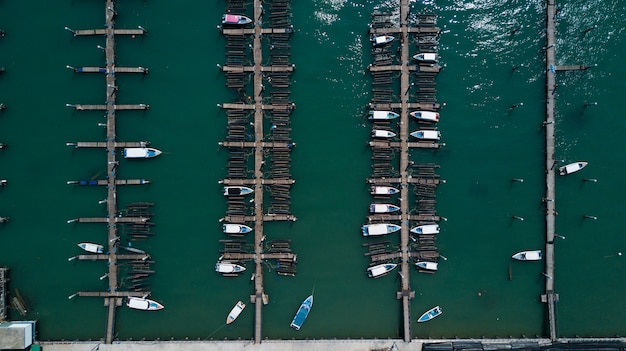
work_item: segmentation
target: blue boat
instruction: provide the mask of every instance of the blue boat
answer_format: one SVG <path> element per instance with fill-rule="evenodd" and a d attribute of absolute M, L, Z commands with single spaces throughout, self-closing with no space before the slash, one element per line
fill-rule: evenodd
<path fill-rule="evenodd" d="M 418 322 L 426 322 L 442 314 L 442 310 L 440 306 L 436 306 L 422 314 L 417 321 Z"/>
<path fill-rule="evenodd" d="M 313 304 L 313 295 L 311 295 L 305 299 L 300 306 L 290 325 L 292 327 L 296 329 L 296 330 L 300 330 L 301 326 L 305 321 L 308 315 Z"/>

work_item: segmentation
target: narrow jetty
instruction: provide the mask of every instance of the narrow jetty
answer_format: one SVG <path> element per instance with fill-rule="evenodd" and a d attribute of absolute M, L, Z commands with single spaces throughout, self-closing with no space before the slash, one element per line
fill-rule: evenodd
<path fill-rule="evenodd" d="M 410 113 L 412 109 L 436 112 L 440 106 L 435 100 L 435 77 L 441 68 L 433 62 L 411 62 L 411 51 L 436 53 L 439 30 L 435 25 L 435 15 L 417 15 L 417 27 L 409 26 L 409 0 L 401 0 L 399 26 L 395 25 L 391 14 L 376 12 L 372 15 L 372 25 L 369 33 L 372 37 L 374 63 L 367 67 L 373 78 L 373 97 L 369 107 L 372 111 L 391 111 L 399 116 L 399 130 L 393 130 L 395 121 L 373 119 L 374 129 L 394 131 L 398 138 L 383 139 L 375 138 L 369 142 L 372 152 L 372 177 L 367 181 L 374 186 L 393 186 L 398 188 L 399 213 L 374 213 L 367 217 L 369 224 L 380 223 L 397 223 L 400 227 L 400 248 L 393 247 L 386 243 L 367 242 L 368 251 L 365 255 L 370 257 L 372 265 L 388 262 L 400 262 L 401 287 L 396 296 L 402 301 L 404 341 L 410 342 L 412 338 L 411 324 L 411 300 L 416 296 L 410 285 L 411 262 L 418 260 L 438 261 L 439 253 L 434 245 L 435 235 L 425 236 L 417 240 L 410 236 L 411 223 L 418 225 L 438 222 L 441 218 L 436 214 L 434 196 L 436 186 L 444 182 L 433 172 L 437 165 L 417 164 L 410 160 L 409 149 L 436 149 L 445 145 L 437 140 L 422 140 L 410 141 L 410 126 L 417 122 L 421 130 L 436 130 L 435 123 L 426 121 L 411 122 Z M 383 45 L 374 39 L 385 35 L 394 36 L 394 41 Z M 391 195 L 374 194 L 374 203 L 379 200 L 387 204 L 391 199 Z M 398 102 L 393 84 L 399 75 L 400 102 Z M 392 50 L 398 45 L 399 59 Z M 414 186 L 414 193 L 409 193 Z M 397 161 L 398 168 L 393 167 Z"/>
<path fill-rule="evenodd" d="M 94 218 L 78 218 L 67 221 L 70 223 L 106 223 L 108 228 L 107 253 L 95 255 L 79 255 L 68 259 L 91 260 L 102 260 L 107 262 L 108 272 L 101 279 L 108 278 L 108 289 L 104 291 L 88 292 L 80 291 L 70 296 L 104 297 L 104 304 L 108 309 L 105 343 L 109 344 L 113 343 L 115 332 L 115 308 L 121 305 L 124 297 L 133 296 L 146 296 L 150 294 L 138 285 L 124 285 L 120 280 L 119 269 L 121 262 L 131 260 L 146 261 L 150 256 L 146 254 L 123 255 L 118 253 L 121 232 L 120 227 L 124 225 L 147 227 L 151 224 L 149 215 L 138 214 L 131 209 L 120 211 L 117 201 L 117 185 L 147 184 L 150 182 L 142 179 L 132 180 L 117 179 L 117 171 L 119 164 L 116 153 L 116 148 L 127 147 L 146 147 L 146 142 L 130 142 L 122 143 L 117 141 L 116 128 L 116 110 L 145 110 L 149 108 L 148 104 L 126 105 L 116 105 L 116 98 L 118 87 L 116 81 L 116 73 L 140 73 L 144 74 L 149 71 L 143 67 L 131 68 L 116 67 L 115 40 L 115 35 L 142 35 L 147 32 L 142 28 L 135 30 L 114 29 L 116 13 L 114 0 L 106 0 L 105 5 L 105 28 L 101 29 L 73 30 L 65 27 L 76 36 L 99 35 L 104 36 L 106 47 L 99 47 L 105 52 L 105 67 L 87 67 L 77 68 L 66 66 L 78 73 L 87 72 L 104 74 L 106 78 L 106 102 L 102 105 L 91 105 L 67 104 L 67 106 L 79 111 L 88 110 L 101 110 L 106 112 L 106 142 L 79 142 L 66 144 L 79 148 L 101 148 L 106 151 L 107 173 L 106 179 L 82 181 L 68 181 L 68 184 L 87 185 L 99 185 L 106 186 L 108 197 L 100 202 L 106 205 L 107 213 L 106 217 Z M 125 286 L 132 291 L 120 291 Z M 137 273 L 144 270 L 128 270 Z"/>
<path fill-rule="evenodd" d="M 227 196 L 228 207 L 227 214 L 219 221 L 225 224 L 249 224 L 254 230 L 254 242 L 252 251 L 244 238 L 223 240 L 224 248 L 221 252 L 220 262 L 237 263 L 251 261 L 255 264 L 254 281 L 254 293 L 250 297 L 250 301 L 255 304 L 255 320 L 254 341 L 259 344 L 262 339 L 262 306 L 270 301 L 264 289 L 263 271 L 267 260 L 274 260 L 276 273 L 283 275 L 294 275 L 297 256 L 291 252 L 288 240 L 266 240 L 264 221 L 296 221 L 290 210 L 290 188 L 295 183 L 290 174 L 290 154 L 295 146 L 290 137 L 290 116 L 296 105 L 290 101 L 290 77 L 295 67 L 290 61 L 290 47 L 289 40 L 293 30 L 290 20 L 290 0 L 274 0 L 264 3 L 260 0 L 254 0 L 253 7 L 252 23 L 244 26 L 224 24 L 220 27 L 227 41 L 226 50 L 227 64 L 218 66 L 225 74 L 227 87 L 239 92 L 239 101 L 218 105 L 227 113 L 227 140 L 218 143 L 229 152 L 227 177 L 219 183 L 225 186 L 246 186 L 253 189 L 252 200 L 242 196 Z M 228 0 L 227 13 L 246 15 L 246 4 L 241 0 Z M 268 129 L 264 120 L 272 122 Z M 232 237 L 242 236 L 236 233 L 229 233 Z M 254 169 L 250 170 L 248 164 L 253 164 Z M 263 57 L 264 52 L 269 53 L 269 57 Z"/>

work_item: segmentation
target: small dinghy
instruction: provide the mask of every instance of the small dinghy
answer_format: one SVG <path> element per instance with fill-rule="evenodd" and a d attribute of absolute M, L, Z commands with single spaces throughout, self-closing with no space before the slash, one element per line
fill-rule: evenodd
<path fill-rule="evenodd" d="M 250 188 L 242 186 L 225 186 L 223 195 L 226 196 L 242 196 L 247 195 L 253 192 L 254 190 Z"/>
<path fill-rule="evenodd" d="M 368 119 L 373 120 L 389 120 L 394 119 L 399 117 L 399 114 L 392 111 L 371 111 L 370 110 Z"/>
<path fill-rule="evenodd" d="M 385 264 L 381 264 L 367 268 L 367 273 L 368 277 L 375 278 L 381 277 L 387 274 L 397 267 L 397 264 L 389 263 Z"/>
<path fill-rule="evenodd" d="M 439 113 L 431 111 L 414 111 L 410 113 L 411 116 L 419 120 L 423 121 L 434 122 L 438 122 L 439 120 Z"/>
<path fill-rule="evenodd" d="M 424 261 L 419 261 L 414 265 L 420 269 L 424 270 L 435 271 L 438 269 L 438 263 L 434 262 Z"/>
<path fill-rule="evenodd" d="M 418 61 L 430 63 L 434 63 L 437 61 L 437 57 L 436 53 L 419 53 L 415 55 L 414 54 L 413 58 Z"/>
<path fill-rule="evenodd" d="M 246 270 L 247 269 L 243 266 L 237 264 L 226 262 L 218 262 L 215 267 L 216 272 L 224 274 L 237 274 L 242 272 Z"/>
<path fill-rule="evenodd" d="M 251 23 L 252 21 L 251 19 L 245 16 L 241 15 L 224 14 L 222 18 L 222 24 L 229 25 L 243 25 Z"/>
<path fill-rule="evenodd" d="M 88 252 L 93 253 L 100 254 L 98 253 L 103 253 L 104 249 L 104 247 L 102 245 L 90 243 L 79 243 L 78 246 L 82 249 Z"/>
<path fill-rule="evenodd" d="M 426 322 L 442 314 L 442 310 L 440 306 L 436 306 L 422 314 L 417 321 L 420 322 Z"/>
<path fill-rule="evenodd" d="M 134 297 L 129 297 L 127 301 L 126 305 L 130 308 L 149 311 L 160 310 L 164 308 L 164 306 L 156 301 L 144 298 Z"/>
<path fill-rule="evenodd" d="M 123 148 L 123 156 L 126 158 L 152 158 L 157 156 L 163 153 L 159 150 L 154 148 L 148 147 L 140 147 L 136 148 Z"/>
<path fill-rule="evenodd" d="M 236 305 L 232 309 L 227 317 L 226 324 L 229 324 L 233 322 L 240 314 L 246 306 L 242 301 L 238 301 Z"/>
<path fill-rule="evenodd" d="M 380 36 L 372 36 L 371 39 L 370 39 L 374 46 L 379 46 L 387 44 L 391 42 L 395 39 L 393 36 L 387 35 L 382 35 Z"/>
<path fill-rule="evenodd" d="M 438 224 L 428 224 L 426 225 L 422 225 L 415 227 L 410 230 L 410 232 L 417 234 L 438 234 L 440 229 Z"/>
<path fill-rule="evenodd" d="M 391 195 L 399 193 L 399 189 L 393 187 L 387 186 L 372 186 L 370 190 L 371 194 L 374 195 Z"/>
<path fill-rule="evenodd" d="M 410 135 L 418 139 L 423 140 L 439 140 L 440 138 L 440 131 L 436 130 L 419 130 L 414 132 L 410 133 Z"/>
<path fill-rule="evenodd" d="M 559 168 L 559 174 L 563 176 L 566 175 L 582 170 L 583 168 L 587 166 L 588 162 L 583 161 L 579 161 L 579 162 L 572 163 L 565 166 Z"/>
<path fill-rule="evenodd" d="M 542 254 L 541 250 L 528 250 L 530 251 L 525 251 L 519 252 L 513 255 L 512 254 L 512 258 L 517 260 L 524 261 L 532 261 L 541 260 L 542 258 Z"/>
<path fill-rule="evenodd" d="M 223 224 L 222 228 L 224 233 L 229 234 L 245 234 L 250 232 L 253 230 L 251 227 L 241 224 Z"/>
<path fill-rule="evenodd" d="M 397 231 L 401 229 L 401 226 L 395 224 L 383 223 L 376 224 L 371 224 L 362 226 L 362 232 L 363 236 L 373 236 L 389 234 Z"/>
<path fill-rule="evenodd" d="M 377 129 L 373 129 L 371 134 L 372 138 L 386 138 L 384 139 L 392 138 L 396 136 L 396 133 L 390 131 Z"/>
<path fill-rule="evenodd" d="M 397 206 L 392 204 L 371 204 L 370 207 L 370 213 L 392 213 L 400 210 L 400 207 Z"/>

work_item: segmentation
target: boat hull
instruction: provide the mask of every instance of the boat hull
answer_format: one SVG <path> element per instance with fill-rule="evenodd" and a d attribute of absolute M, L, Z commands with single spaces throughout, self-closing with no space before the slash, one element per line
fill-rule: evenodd
<path fill-rule="evenodd" d="M 229 234 L 245 234 L 250 232 L 254 229 L 245 225 L 239 224 L 223 224 L 222 228 L 224 233 Z"/>
<path fill-rule="evenodd" d="M 519 252 L 513 255 L 512 254 L 512 258 L 520 261 L 534 261 L 541 260 L 542 258 L 542 254 L 541 250 L 528 250 L 530 251 L 525 251 Z"/>
<path fill-rule="evenodd" d="M 218 262 L 215 267 L 216 272 L 224 274 L 235 274 L 240 273 L 246 270 L 247 269 L 243 266 L 237 264 L 231 263 L 222 262 Z"/>
<path fill-rule="evenodd" d="M 385 264 L 381 264 L 367 268 L 367 273 L 368 277 L 374 278 L 378 278 L 388 274 L 390 272 L 397 267 L 397 264 L 392 264 L 389 263 Z"/>
<path fill-rule="evenodd" d="M 419 130 L 414 132 L 410 133 L 411 136 L 421 140 L 431 140 L 435 141 L 440 139 L 440 132 L 435 130 Z"/>
<path fill-rule="evenodd" d="M 104 249 L 104 247 L 102 245 L 90 243 L 79 243 L 78 246 L 84 250 L 91 253 L 97 253 L 95 254 L 103 253 Z"/>
<path fill-rule="evenodd" d="M 229 313 L 226 320 L 226 324 L 230 324 L 230 323 L 234 322 L 241 313 L 246 306 L 242 301 L 238 301 L 237 303 Z"/>
<path fill-rule="evenodd" d="M 387 186 L 372 186 L 371 189 L 371 194 L 374 195 L 391 195 L 399 193 L 399 190 L 395 188 Z"/>
<path fill-rule="evenodd" d="M 164 308 L 163 305 L 153 300 L 140 298 L 136 297 L 129 297 L 127 301 L 127 307 L 134 309 L 140 310 L 151 311 L 160 310 Z"/>
<path fill-rule="evenodd" d="M 380 224 L 376 224 L 364 225 L 362 228 L 362 232 L 363 236 L 374 236 L 390 234 L 397 231 L 401 229 L 399 225 L 383 223 L 378 223 Z"/>
<path fill-rule="evenodd" d="M 152 158 L 158 156 L 162 153 L 160 150 L 154 148 L 146 147 L 141 147 L 137 148 L 124 148 L 123 152 L 123 156 L 128 159 L 133 159 Z"/>
<path fill-rule="evenodd" d="M 438 268 L 438 263 L 434 262 L 423 261 L 419 261 L 416 263 L 416 267 L 419 269 L 431 271 L 436 271 Z"/>
<path fill-rule="evenodd" d="M 410 230 L 410 232 L 420 235 L 438 234 L 440 229 L 438 224 L 430 224 L 428 225 L 422 225 L 415 227 Z"/>
<path fill-rule="evenodd" d="M 578 161 L 580 162 L 575 162 L 559 168 L 559 174 L 563 176 L 571 174 L 577 172 L 581 170 L 587 166 L 588 162 L 582 161 Z"/>
<path fill-rule="evenodd" d="M 225 186 L 224 189 L 223 195 L 226 196 L 244 196 L 252 193 L 254 190 L 250 188 L 242 186 Z"/>
<path fill-rule="evenodd" d="M 390 204 L 371 204 L 370 207 L 370 213 L 392 213 L 400 210 L 400 207 Z"/>
<path fill-rule="evenodd" d="M 313 304 L 313 294 L 304 300 L 300 306 L 290 325 L 293 328 L 297 330 L 301 330 L 300 329 L 308 316 L 308 315 Z"/>
<path fill-rule="evenodd" d="M 440 306 L 436 306 L 422 314 L 418 319 L 417 322 L 426 322 L 442 314 L 442 310 Z"/>

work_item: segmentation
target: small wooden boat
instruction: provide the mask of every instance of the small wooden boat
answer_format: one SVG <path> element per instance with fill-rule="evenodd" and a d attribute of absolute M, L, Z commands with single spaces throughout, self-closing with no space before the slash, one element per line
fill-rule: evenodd
<path fill-rule="evenodd" d="M 138 147 L 136 148 L 123 148 L 123 156 L 126 158 L 152 158 L 157 156 L 163 153 L 157 149 L 149 147 Z"/>
<path fill-rule="evenodd" d="M 222 229 L 223 227 L 223 232 L 229 234 L 245 234 L 250 232 L 253 230 L 251 227 L 241 224 L 223 224 Z"/>
<path fill-rule="evenodd" d="M 226 262 L 218 262 L 215 267 L 216 272 L 224 274 L 237 274 L 242 272 L 246 270 L 246 268 L 245 267 L 234 263 Z"/>
<path fill-rule="evenodd" d="M 532 261 L 541 260 L 542 258 L 542 254 L 541 250 L 528 250 L 530 251 L 525 251 L 519 252 L 513 255 L 512 254 L 512 258 L 517 260 L 524 261 Z"/>
<path fill-rule="evenodd" d="M 388 138 L 392 138 L 396 136 L 396 133 L 390 131 L 377 129 L 373 129 L 371 134 L 372 138 L 383 138 L 387 139 Z"/>
<path fill-rule="evenodd" d="M 436 130 L 419 130 L 414 132 L 410 133 L 410 135 L 418 139 L 425 140 L 439 140 L 440 138 L 440 131 Z"/>
<path fill-rule="evenodd" d="M 313 295 L 311 295 L 305 299 L 300 306 L 290 325 L 293 329 L 299 330 L 307 318 L 311 308 L 313 304 Z"/>
<path fill-rule="evenodd" d="M 442 310 L 440 306 L 436 306 L 422 314 L 418 319 L 417 322 L 426 322 L 442 314 Z"/>
<path fill-rule="evenodd" d="M 389 263 L 385 263 L 387 264 L 381 264 L 377 265 L 367 268 L 367 273 L 368 277 L 376 278 L 384 276 L 397 267 L 397 264 Z"/>
<path fill-rule="evenodd" d="M 250 188 L 243 186 L 225 186 L 223 195 L 228 196 L 242 196 L 247 195 L 253 192 L 254 190 Z"/>
<path fill-rule="evenodd" d="M 372 36 L 371 39 L 370 39 L 374 46 L 378 46 L 387 44 L 394 40 L 395 39 L 393 36 L 387 35 L 382 35 L 380 36 Z"/>
<path fill-rule="evenodd" d="M 392 111 L 371 111 L 370 110 L 368 119 L 373 120 L 389 120 L 394 119 L 399 117 L 399 114 Z"/>
<path fill-rule="evenodd" d="M 559 174 L 563 176 L 566 175 L 582 170 L 583 168 L 587 166 L 588 162 L 583 161 L 579 161 L 579 162 L 572 163 L 565 166 L 559 168 Z"/>
<path fill-rule="evenodd" d="M 397 206 L 392 204 L 371 204 L 370 207 L 370 213 L 392 213 L 400 210 L 400 207 Z"/>
<path fill-rule="evenodd" d="M 243 25 L 251 23 L 252 21 L 250 18 L 242 15 L 224 14 L 222 18 L 222 24 L 229 25 Z"/>
<path fill-rule="evenodd" d="M 414 54 L 413 58 L 418 61 L 431 63 L 435 63 L 437 61 L 437 57 L 436 53 L 419 53 L 415 55 Z"/>
<path fill-rule="evenodd" d="M 399 189 L 393 187 L 387 186 L 372 186 L 370 191 L 372 195 L 391 195 L 399 193 Z"/>
<path fill-rule="evenodd" d="M 164 308 L 164 306 L 156 301 L 144 298 L 134 297 L 129 297 L 127 301 L 126 305 L 130 308 L 149 311 L 160 310 Z"/>
<path fill-rule="evenodd" d="M 240 314 L 246 306 L 242 301 L 238 301 L 237 303 L 229 313 L 227 317 L 226 324 L 229 324 L 233 322 Z"/>
<path fill-rule="evenodd" d="M 410 113 L 411 116 L 419 120 L 423 121 L 434 122 L 438 122 L 439 118 L 439 113 L 431 111 L 414 111 Z"/>
<path fill-rule="evenodd" d="M 417 261 L 415 265 L 420 269 L 432 271 L 436 271 L 438 268 L 438 263 L 434 262 L 424 261 Z"/>
<path fill-rule="evenodd" d="M 371 224 L 362 226 L 362 232 L 363 236 L 373 236 L 389 234 L 397 231 L 401 229 L 401 226 L 395 224 L 383 223 L 376 224 Z"/>
<path fill-rule="evenodd" d="M 438 224 L 428 224 L 426 225 L 422 225 L 415 227 L 410 230 L 410 232 L 417 234 L 438 234 L 440 229 Z"/>
<path fill-rule="evenodd" d="M 103 253 L 104 249 L 104 247 L 102 245 L 90 243 L 79 243 L 78 246 L 82 249 L 88 252 L 99 254 L 99 253 Z"/>

